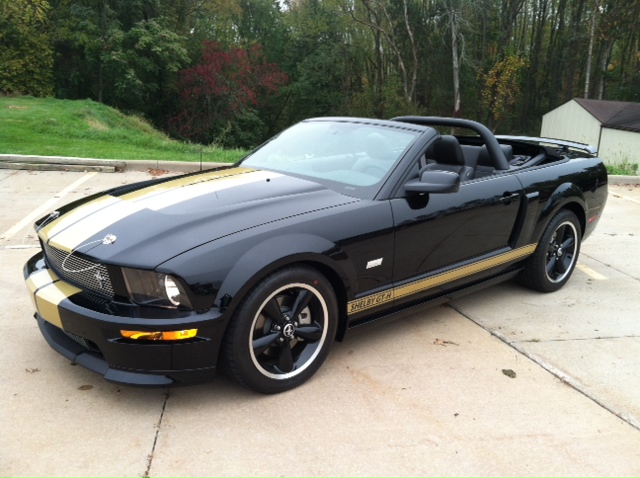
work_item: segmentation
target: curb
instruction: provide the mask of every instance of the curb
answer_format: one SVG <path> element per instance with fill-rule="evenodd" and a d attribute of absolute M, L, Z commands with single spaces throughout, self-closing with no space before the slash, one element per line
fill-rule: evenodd
<path fill-rule="evenodd" d="M 110 172 L 129 170 L 137 171 L 158 170 L 187 173 L 210 169 L 231 164 L 229 163 L 207 162 L 191 162 L 144 160 L 110 160 L 74 157 L 46 156 L 6 154 L 0 154 L 0 169 L 13 169 L 67 171 L 87 171 Z"/>
<path fill-rule="evenodd" d="M 618 185 L 640 185 L 640 176 L 633 176 L 613 175 L 609 175 L 608 180 L 609 184 Z"/>
<path fill-rule="evenodd" d="M 233 163 L 209 162 L 190 162 L 166 161 L 144 160 L 129 160 L 125 162 L 127 170 L 138 171 L 159 170 L 183 173 L 188 173 L 211 169 L 223 166 L 228 166 Z"/>

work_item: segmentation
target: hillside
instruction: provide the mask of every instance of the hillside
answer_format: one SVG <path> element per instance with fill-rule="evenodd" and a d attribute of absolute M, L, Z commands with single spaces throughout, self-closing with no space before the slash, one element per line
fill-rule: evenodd
<path fill-rule="evenodd" d="M 117 110 L 90 100 L 77 101 L 27 97 L 0 97 L 0 154 L 18 154 L 64 156 L 105 159 L 195 161 L 203 160 L 209 162 L 234 162 L 247 153 L 241 150 L 228 150 L 178 142 L 155 130 L 149 123 L 138 117 L 125 115 Z"/>

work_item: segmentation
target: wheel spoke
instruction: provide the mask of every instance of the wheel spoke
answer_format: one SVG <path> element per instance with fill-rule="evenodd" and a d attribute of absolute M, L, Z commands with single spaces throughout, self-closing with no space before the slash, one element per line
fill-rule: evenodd
<path fill-rule="evenodd" d="M 257 339 L 253 340 L 252 345 L 254 353 L 257 356 L 264 352 L 268 348 L 275 343 L 280 334 L 279 332 L 275 333 L 272 333 L 264 336 Z"/>
<path fill-rule="evenodd" d="M 296 337 L 301 338 L 309 342 L 315 342 L 319 340 L 322 336 L 322 328 L 319 324 L 315 323 L 314 324 L 301 326 L 297 328 L 295 333 Z"/>
<path fill-rule="evenodd" d="M 291 318 L 294 319 L 307 307 L 309 303 L 312 298 L 312 294 L 306 289 L 301 289 L 296 297 L 295 302 L 292 308 L 291 313 Z"/>
<path fill-rule="evenodd" d="M 286 341 L 281 345 L 279 354 L 278 365 L 279 370 L 283 373 L 288 373 L 292 371 L 294 367 L 293 358 L 291 348 L 288 341 Z"/>
<path fill-rule="evenodd" d="M 574 237 L 570 236 L 562 243 L 562 247 L 564 251 L 566 251 L 570 250 L 571 247 L 572 249 L 575 242 Z"/>
<path fill-rule="evenodd" d="M 266 316 L 274 321 L 278 324 L 282 324 L 284 322 L 283 315 L 278 302 L 274 296 L 273 298 L 266 303 L 262 311 Z"/>
<path fill-rule="evenodd" d="M 555 238 L 555 242 L 558 243 L 562 243 L 563 240 L 565 236 L 566 226 L 567 225 L 561 225 L 556 231 Z"/>
<path fill-rule="evenodd" d="M 568 255 L 564 255 L 561 259 L 557 260 L 556 267 L 558 271 L 561 275 L 565 273 L 568 269 L 568 267 L 571 262 L 571 257 Z"/>
<path fill-rule="evenodd" d="M 548 276 L 551 277 L 551 276 L 554 271 L 557 262 L 557 258 L 554 254 L 549 260 L 546 266 L 546 271 Z"/>

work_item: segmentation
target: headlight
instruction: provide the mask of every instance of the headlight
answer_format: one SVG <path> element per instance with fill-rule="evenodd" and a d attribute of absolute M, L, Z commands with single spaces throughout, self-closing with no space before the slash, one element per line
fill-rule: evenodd
<path fill-rule="evenodd" d="M 124 268 L 122 269 L 125 281 L 131 300 L 137 304 L 168 308 L 192 308 L 190 301 L 183 287 L 178 279 L 170 275 L 150 271 Z"/>

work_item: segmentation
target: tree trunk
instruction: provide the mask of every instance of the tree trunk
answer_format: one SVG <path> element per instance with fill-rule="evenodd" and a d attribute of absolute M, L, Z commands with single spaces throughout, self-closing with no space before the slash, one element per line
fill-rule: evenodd
<path fill-rule="evenodd" d="M 458 51 L 458 28 L 456 14 L 454 10 L 451 14 L 451 30 L 452 52 L 452 65 L 453 75 L 454 97 L 454 106 L 453 117 L 461 117 L 461 104 L 460 81 L 460 61 Z"/>
<path fill-rule="evenodd" d="M 106 48 L 107 44 L 107 0 L 101 0 L 101 21 L 102 41 L 103 53 Z M 98 88 L 98 102 L 103 104 L 104 78 L 104 64 L 103 55 L 102 51 L 99 55 Z"/>
<path fill-rule="evenodd" d="M 599 5 L 597 4 L 600 3 L 596 0 L 595 2 L 594 9 L 592 16 L 589 41 L 587 61 L 585 80 L 584 96 L 585 100 L 589 98 L 590 77 L 591 73 L 593 49 L 598 9 Z"/>

